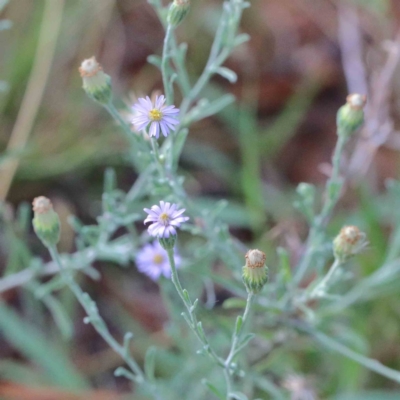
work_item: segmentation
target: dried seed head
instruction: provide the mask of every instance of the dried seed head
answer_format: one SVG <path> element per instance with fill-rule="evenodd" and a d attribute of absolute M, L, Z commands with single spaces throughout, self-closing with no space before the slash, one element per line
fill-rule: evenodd
<path fill-rule="evenodd" d="M 344 226 L 341 230 L 338 236 L 334 239 L 333 246 L 334 254 L 336 258 L 343 262 L 347 261 L 350 258 L 356 254 L 360 253 L 368 244 L 365 233 L 361 231 L 358 227 L 354 226 Z"/>
<path fill-rule="evenodd" d="M 338 135 L 343 136 L 347 138 L 354 132 L 363 124 L 364 120 L 364 114 L 363 110 L 366 103 L 366 96 L 358 94 L 349 94 L 346 99 L 347 103 L 338 110 L 337 117 Z"/>
<path fill-rule="evenodd" d="M 33 204 L 34 217 L 32 221 L 34 230 L 36 234 L 45 246 L 49 247 L 54 246 L 58 243 L 60 236 L 60 223 L 58 215 L 53 209 L 51 201 L 47 198 L 43 196 L 41 196 L 34 199 L 32 204 Z"/>
<path fill-rule="evenodd" d="M 357 110 L 361 110 L 365 107 L 366 103 L 366 97 L 365 95 L 355 94 L 351 94 L 347 96 L 346 101 L 347 103 L 352 109 Z"/>
<path fill-rule="evenodd" d="M 33 210 L 35 213 L 42 214 L 50 212 L 53 208 L 51 201 L 47 198 L 43 196 L 39 196 L 34 199 L 32 204 L 33 206 Z"/>
<path fill-rule="evenodd" d="M 98 102 L 102 104 L 109 104 L 112 98 L 111 85 L 111 79 L 108 75 L 104 73 L 101 66 L 97 61 L 94 56 L 90 58 L 83 61 L 79 69 L 79 71 L 83 81 L 83 88 L 90 97 Z"/>
<path fill-rule="evenodd" d="M 250 268 L 260 268 L 264 266 L 265 265 L 266 257 L 265 253 L 259 250 L 255 249 L 254 250 L 250 250 L 246 253 L 245 257 L 246 261 L 246 266 Z"/>
<path fill-rule="evenodd" d="M 259 292 L 268 280 L 268 269 L 265 264 L 266 258 L 265 253 L 259 250 L 255 249 L 247 252 L 245 256 L 246 264 L 243 268 L 243 272 L 242 276 L 243 280 L 248 292 L 251 292 L 255 294 Z"/>

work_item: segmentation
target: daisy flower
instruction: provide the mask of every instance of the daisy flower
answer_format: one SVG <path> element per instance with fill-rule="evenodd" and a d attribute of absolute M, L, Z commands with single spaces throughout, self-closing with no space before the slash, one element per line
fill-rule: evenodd
<path fill-rule="evenodd" d="M 148 96 L 145 98 L 139 98 L 137 103 L 132 107 L 136 114 L 131 121 L 135 126 L 137 130 L 141 131 L 146 129 L 150 124 L 149 133 L 150 137 L 154 136 L 158 139 L 161 131 L 164 136 L 167 137 L 171 131 L 175 131 L 176 126 L 180 122 L 176 119 L 179 111 L 175 106 L 165 106 L 165 96 L 161 95 L 156 97 L 154 104 Z"/>
<path fill-rule="evenodd" d="M 161 246 L 157 240 L 152 243 L 146 244 L 138 253 L 135 260 L 138 270 L 143 273 L 150 277 L 154 281 L 158 280 L 161 275 L 165 276 L 166 278 L 170 278 L 171 274 L 171 270 L 166 251 Z M 178 254 L 175 252 L 174 256 L 175 262 L 177 267 L 179 267 L 181 260 Z"/>
<path fill-rule="evenodd" d="M 160 205 L 154 205 L 149 209 L 145 208 L 144 210 L 148 215 L 144 222 L 145 224 L 151 222 L 148 228 L 148 233 L 152 236 L 160 238 L 168 238 L 172 235 L 176 235 L 176 228 L 181 226 L 179 225 L 190 218 L 182 215 L 185 211 L 185 209 L 181 209 L 179 210 L 176 204 L 172 204 L 168 202 L 160 201 Z"/>

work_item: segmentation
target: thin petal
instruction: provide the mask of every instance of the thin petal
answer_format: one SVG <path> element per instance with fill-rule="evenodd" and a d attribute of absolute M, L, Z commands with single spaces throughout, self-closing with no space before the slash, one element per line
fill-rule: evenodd
<path fill-rule="evenodd" d="M 152 137 L 156 137 L 158 140 L 159 136 L 159 123 L 157 122 L 152 122 L 150 126 L 149 132 L 149 136 Z"/>

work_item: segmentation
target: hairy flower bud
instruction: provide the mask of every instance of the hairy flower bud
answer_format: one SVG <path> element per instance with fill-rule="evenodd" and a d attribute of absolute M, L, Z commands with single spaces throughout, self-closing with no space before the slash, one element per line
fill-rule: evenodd
<path fill-rule="evenodd" d="M 242 276 L 243 280 L 248 292 L 251 292 L 255 294 L 259 292 L 268 280 L 268 269 L 265 264 L 266 258 L 266 254 L 259 250 L 255 249 L 247 252 L 245 256 L 246 264 L 243 268 L 243 272 Z"/>
<path fill-rule="evenodd" d="M 41 196 L 34 199 L 32 204 L 33 204 L 34 217 L 32 221 L 34 230 L 36 234 L 46 247 L 55 246 L 59 242 L 60 234 L 60 221 L 57 213 L 53 209 L 51 201 L 47 198 L 43 196 Z"/>
<path fill-rule="evenodd" d="M 363 110 L 366 103 L 366 96 L 358 94 L 349 94 L 346 99 L 346 104 L 339 109 L 337 114 L 337 118 L 338 134 L 343 135 L 346 139 L 363 124 L 364 120 L 364 112 Z"/>
<path fill-rule="evenodd" d="M 188 13 L 190 8 L 190 0 L 174 0 L 169 9 L 167 22 L 172 26 L 177 26 L 181 23 Z"/>
<path fill-rule="evenodd" d="M 354 226 L 344 226 L 341 230 L 338 236 L 334 239 L 333 244 L 333 249 L 335 257 L 343 263 L 356 254 L 360 253 L 366 246 L 368 244 L 367 242 L 365 233 L 361 231 L 358 227 Z"/>
<path fill-rule="evenodd" d="M 83 61 L 79 69 L 80 74 L 83 80 L 83 88 L 89 97 L 104 105 L 109 104 L 112 98 L 111 85 L 111 77 L 104 73 L 101 66 L 97 61 L 95 57 L 92 57 Z"/>

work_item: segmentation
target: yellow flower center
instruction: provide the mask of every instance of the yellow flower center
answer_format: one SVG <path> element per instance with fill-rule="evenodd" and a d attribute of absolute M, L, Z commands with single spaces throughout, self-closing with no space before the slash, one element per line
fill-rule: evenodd
<path fill-rule="evenodd" d="M 163 225 L 167 225 L 169 221 L 169 217 L 167 213 L 162 213 L 159 217 L 159 223 L 160 221 Z"/>
<path fill-rule="evenodd" d="M 156 254 L 153 259 L 153 262 L 156 264 L 161 264 L 163 261 L 163 256 L 159 254 Z"/>
<path fill-rule="evenodd" d="M 163 115 L 161 111 L 156 109 L 151 109 L 149 113 L 149 118 L 153 121 L 160 121 L 162 119 Z"/>

